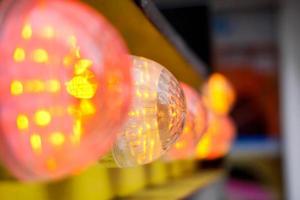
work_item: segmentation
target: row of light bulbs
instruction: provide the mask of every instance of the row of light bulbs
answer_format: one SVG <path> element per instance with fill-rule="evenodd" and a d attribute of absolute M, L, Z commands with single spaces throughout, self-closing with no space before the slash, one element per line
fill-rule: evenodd
<path fill-rule="evenodd" d="M 226 116 L 234 102 L 234 91 L 226 79 L 220 74 L 213 74 L 202 89 L 202 96 L 194 89 L 183 83 L 179 83 L 173 75 L 163 66 L 150 59 L 129 55 L 125 44 L 118 33 L 106 19 L 95 11 L 78 1 L 42 0 L 21 0 L 14 4 L 9 0 L 4 0 L 1 5 L 0 60 L 0 107 L 1 126 L 0 139 L 0 159 L 10 172 L 22 181 L 41 181 L 57 179 L 70 175 L 101 159 L 110 152 L 116 164 L 120 167 L 130 167 L 149 163 L 162 157 L 165 161 L 192 158 L 214 158 L 227 153 L 234 135 L 234 126 L 231 120 Z"/>

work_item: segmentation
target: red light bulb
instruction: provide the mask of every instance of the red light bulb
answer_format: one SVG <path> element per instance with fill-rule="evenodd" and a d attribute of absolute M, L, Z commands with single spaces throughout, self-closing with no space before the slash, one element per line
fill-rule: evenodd
<path fill-rule="evenodd" d="M 6 13 L 1 25 L 0 40 L 0 91 L 1 95 L 0 104 L 1 108 L 0 117 L 0 156 L 3 162 L 15 176 L 21 179 L 30 181 L 55 179 L 63 177 L 80 169 L 95 161 L 110 149 L 118 131 L 125 121 L 131 100 L 131 62 L 124 44 L 117 32 L 103 17 L 88 7 L 76 1 L 44 0 L 22 0 L 7 7 L 9 1 L 3 1 L 2 8 L 10 8 L 0 12 Z"/>
<path fill-rule="evenodd" d="M 187 112 L 185 124 L 184 128 L 182 133 L 177 141 L 169 151 L 166 156 L 166 160 L 174 160 L 192 158 L 194 155 L 195 149 L 198 142 L 202 135 L 205 131 L 207 126 L 207 114 L 201 98 L 199 94 L 194 89 L 184 83 L 180 83 L 182 88 L 185 96 L 187 108 Z"/>
<path fill-rule="evenodd" d="M 230 150 L 230 148 L 234 139 L 236 131 L 234 122 L 233 121 L 230 117 L 226 116 L 218 116 L 212 113 L 209 113 L 208 129 L 201 139 L 197 146 L 196 153 L 196 157 L 200 159 L 205 159 L 210 160 L 219 158 L 225 156 Z"/>

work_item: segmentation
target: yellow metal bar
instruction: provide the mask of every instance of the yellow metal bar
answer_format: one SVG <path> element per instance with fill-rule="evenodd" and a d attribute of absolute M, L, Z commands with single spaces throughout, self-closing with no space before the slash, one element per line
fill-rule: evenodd
<path fill-rule="evenodd" d="M 49 200 L 90 200 L 109 199 L 113 198 L 114 194 L 112 189 L 109 175 L 107 169 L 99 165 L 94 165 L 78 175 L 69 178 L 58 182 L 50 183 L 47 187 Z"/>
<path fill-rule="evenodd" d="M 215 182 L 220 181 L 224 179 L 224 171 L 220 170 L 207 170 L 200 173 L 196 173 L 192 175 L 178 179 L 170 181 L 163 185 L 156 187 L 147 188 L 130 197 L 124 198 L 129 200 L 140 199 L 146 199 L 157 200 L 162 199 L 166 200 L 183 199 L 187 197 L 198 190 Z"/>
<path fill-rule="evenodd" d="M 137 166 L 139 167 L 129 168 L 125 168 L 121 169 L 115 168 L 109 169 L 111 179 L 112 187 L 114 191 L 114 194 L 118 197 L 125 197 L 133 194 L 142 189 L 146 186 L 146 175 L 143 167 L 141 166 Z"/>
<path fill-rule="evenodd" d="M 168 179 L 167 167 L 166 163 L 165 163 L 161 161 L 156 161 L 150 164 L 145 166 L 145 168 L 147 175 L 147 179 L 148 183 L 150 186 L 154 186 L 161 185 L 166 183 Z"/>

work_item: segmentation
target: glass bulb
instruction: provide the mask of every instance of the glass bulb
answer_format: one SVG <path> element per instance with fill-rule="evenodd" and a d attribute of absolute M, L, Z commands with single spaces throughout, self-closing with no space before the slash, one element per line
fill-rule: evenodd
<path fill-rule="evenodd" d="M 213 112 L 220 115 L 224 115 L 228 114 L 233 105 L 235 101 L 236 96 L 235 95 L 235 91 L 233 87 L 229 81 L 226 77 L 219 73 L 213 73 L 209 78 L 206 84 L 204 85 L 203 90 L 203 97 L 205 105 Z"/>
<path fill-rule="evenodd" d="M 163 155 L 174 143 L 181 133 L 183 129 L 185 117 L 186 108 L 184 95 L 179 83 L 171 73 L 165 68 L 159 64 L 151 60 L 145 58 L 133 56 L 133 68 L 134 90 L 133 104 L 129 113 L 128 114 L 128 120 L 122 131 L 118 135 L 117 139 L 112 151 L 115 161 L 119 167 L 129 167 L 149 163 Z"/>
<path fill-rule="evenodd" d="M 173 160 L 186 159 L 193 158 L 196 146 L 203 133 L 205 132 L 207 125 L 207 114 L 201 98 L 197 91 L 182 82 L 181 84 L 186 100 L 187 108 L 187 112 L 185 125 L 183 131 L 178 140 L 169 151 L 166 156 L 166 160 Z"/>
<path fill-rule="evenodd" d="M 230 150 L 230 148 L 234 139 L 236 131 L 235 125 L 233 121 L 230 117 L 226 116 L 219 116 L 210 112 L 209 115 L 208 124 L 208 128 L 206 132 L 201 139 L 197 146 L 196 151 L 196 157 L 200 159 L 205 159 L 210 160 L 220 158 L 226 155 Z"/>
<path fill-rule="evenodd" d="M 0 12 L 5 13 L 0 32 L 0 91 L 1 95 L 0 104 L 0 124 L 1 128 L 0 137 L 0 156 L 3 162 L 15 176 L 21 179 L 30 181 L 56 179 L 78 171 L 105 154 L 112 146 L 116 133 L 126 120 L 131 101 L 132 92 L 131 69 L 132 64 L 124 43 L 114 28 L 99 14 L 85 5 L 77 1 L 45 0 L 21 0 L 9 5 L 9 1 L 3 0 L 2 8 L 9 8 Z"/>

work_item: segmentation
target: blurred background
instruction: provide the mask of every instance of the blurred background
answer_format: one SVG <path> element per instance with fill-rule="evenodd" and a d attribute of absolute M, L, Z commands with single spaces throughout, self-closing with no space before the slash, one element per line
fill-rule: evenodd
<path fill-rule="evenodd" d="M 231 152 L 228 157 L 227 167 L 229 171 L 229 177 L 226 183 L 224 199 L 283 199 L 283 174 L 280 143 L 282 136 L 280 118 L 280 90 L 279 86 L 280 68 L 280 44 L 279 29 L 283 3 L 275 0 L 255 0 L 251 1 L 219 0 L 206 1 L 202 0 L 189 0 L 181 1 L 155 0 L 162 13 L 191 49 L 209 66 L 209 70 L 220 72 L 226 76 L 232 83 L 237 93 L 237 101 L 231 113 L 237 125 L 237 137 Z"/>

